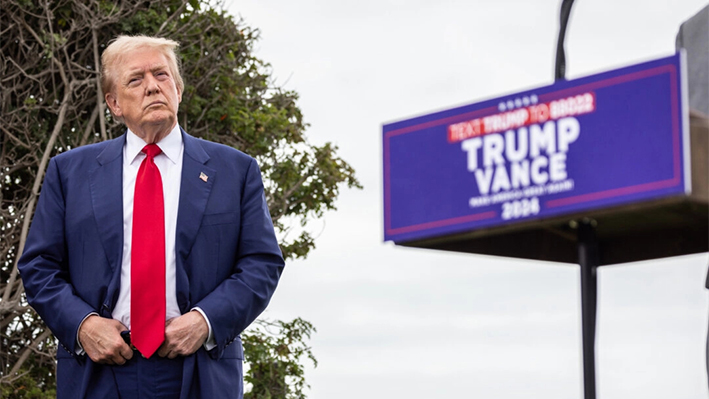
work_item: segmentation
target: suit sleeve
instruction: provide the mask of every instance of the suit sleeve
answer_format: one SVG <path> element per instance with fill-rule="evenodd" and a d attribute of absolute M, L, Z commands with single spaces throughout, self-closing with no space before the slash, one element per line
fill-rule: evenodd
<path fill-rule="evenodd" d="M 262 179 L 256 161 L 252 159 L 249 165 L 240 201 L 241 217 L 240 235 L 236 244 L 237 258 L 232 275 L 217 286 L 214 290 L 195 305 L 204 311 L 210 320 L 217 348 L 209 353 L 213 356 L 220 358 L 224 350 L 243 330 L 250 325 L 266 307 L 275 289 L 284 265 L 281 251 L 277 241 L 265 197 Z"/>
<path fill-rule="evenodd" d="M 77 331 L 84 318 L 90 313 L 95 311 L 91 306 L 77 296 L 71 284 L 67 266 L 66 242 L 64 231 L 65 200 L 62 191 L 60 173 L 55 158 L 49 164 L 33 220 L 22 255 L 18 263 L 18 268 L 21 275 L 29 304 L 34 308 L 67 351 L 73 354 L 77 349 Z"/>

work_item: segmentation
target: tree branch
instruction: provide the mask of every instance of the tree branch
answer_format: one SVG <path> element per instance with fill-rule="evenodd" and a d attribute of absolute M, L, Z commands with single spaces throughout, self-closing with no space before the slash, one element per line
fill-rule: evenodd
<path fill-rule="evenodd" d="M 102 108 L 100 104 L 97 104 L 92 113 L 86 126 L 81 140 L 78 145 L 81 146 L 85 145 L 87 143 L 89 135 L 93 130 L 94 124 L 98 116 L 101 111 L 99 110 Z M 102 126 L 104 127 L 104 133 L 105 131 L 105 127 L 102 122 Z"/>
<path fill-rule="evenodd" d="M 4 293 L 2 298 L 3 302 L 8 301 L 10 297 L 12 286 L 16 279 L 18 271 L 17 264 L 23 252 L 29 228 L 30 223 L 43 178 L 50 156 L 53 151 L 55 142 L 64 123 L 66 113 L 71 97 L 74 81 L 71 84 L 65 85 L 66 89 L 61 105 L 58 117 L 51 135 L 48 141 L 40 163 L 38 167 L 27 209 L 25 211 L 19 246 L 13 267 Z M 58 64 L 60 71 L 64 71 L 62 65 Z M 67 76 L 62 72 L 62 78 Z"/>
<path fill-rule="evenodd" d="M 34 340 L 30 346 L 26 347 L 22 352 L 18 360 L 8 374 L 9 377 L 11 377 L 18 373 L 21 367 L 25 362 L 28 358 L 32 351 L 36 350 L 40 343 L 47 339 L 51 335 L 51 331 L 48 329 L 46 329 Z"/>
<path fill-rule="evenodd" d="M 25 143 L 15 136 L 8 130 L 2 125 L 0 125 L 0 129 L 18 145 L 26 149 L 32 149 L 29 145 Z"/>
<path fill-rule="evenodd" d="M 100 131 L 102 140 L 106 140 L 107 138 L 105 122 L 105 113 L 103 105 L 104 103 L 104 96 L 101 85 L 100 78 L 100 59 L 98 49 L 98 42 L 95 27 L 92 30 L 92 38 L 95 67 L 97 74 L 96 78 L 97 96 L 97 104 L 99 112 L 99 117 Z"/>
<path fill-rule="evenodd" d="M 181 5 L 168 19 L 163 22 L 157 32 L 158 37 L 159 36 L 167 25 L 171 22 L 178 16 L 181 14 L 188 2 L 187 0 L 183 0 Z"/>

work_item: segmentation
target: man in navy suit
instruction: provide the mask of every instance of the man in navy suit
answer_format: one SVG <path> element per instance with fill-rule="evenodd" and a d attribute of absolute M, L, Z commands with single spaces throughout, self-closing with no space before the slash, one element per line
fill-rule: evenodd
<path fill-rule="evenodd" d="M 61 398 L 239 398 L 243 397 L 242 350 L 239 334 L 265 309 L 275 289 L 284 264 L 267 207 L 261 175 L 254 159 L 232 148 L 191 137 L 177 124 L 177 112 L 184 86 L 175 56 L 176 42 L 162 38 L 120 36 L 102 54 L 102 84 L 106 102 L 115 118 L 124 122 L 128 131 L 120 138 L 74 149 L 51 159 L 19 267 L 29 301 L 58 339 L 57 396 Z"/>

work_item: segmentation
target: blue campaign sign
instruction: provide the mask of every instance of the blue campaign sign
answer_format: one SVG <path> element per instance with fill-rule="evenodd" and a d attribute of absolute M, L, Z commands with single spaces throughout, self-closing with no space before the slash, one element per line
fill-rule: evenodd
<path fill-rule="evenodd" d="M 385 240 L 403 242 L 569 214 L 690 193 L 687 108 L 682 69 L 682 54 L 570 81 L 558 82 L 552 85 L 388 124 L 383 126 L 384 221 Z"/>

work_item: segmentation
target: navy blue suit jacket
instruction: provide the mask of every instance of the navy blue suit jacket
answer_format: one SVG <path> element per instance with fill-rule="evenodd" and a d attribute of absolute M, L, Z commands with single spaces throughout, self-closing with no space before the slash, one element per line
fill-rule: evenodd
<path fill-rule="evenodd" d="M 196 306 L 201 308 L 209 318 L 217 347 L 208 352 L 203 347 L 184 361 L 182 398 L 222 398 L 239 397 L 243 394 L 242 371 L 243 352 L 239 335 L 266 307 L 276 286 L 284 265 L 267 206 L 260 172 L 254 159 L 230 147 L 194 138 L 183 132 L 184 151 L 176 236 L 176 288 L 177 302 L 183 314 Z M 59 340 L 57 386 L 58 398 L 118 398 L 111 367 L 94 363 L 86 356 L 76 355 L 77 328 L 91 311 L 109 319 L 118 297 L 123 246 L 122 153 L 126 139 L 124 135 L 115 139 L 74 149 L 53 158 L 50 162 L 23 254 L 18 265 L 30 305 L 36 310 Z M 206 182 L 199 178 L 202 173 L 208 177 Z"/>

